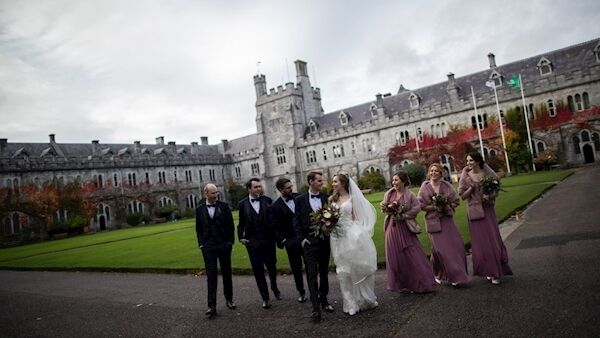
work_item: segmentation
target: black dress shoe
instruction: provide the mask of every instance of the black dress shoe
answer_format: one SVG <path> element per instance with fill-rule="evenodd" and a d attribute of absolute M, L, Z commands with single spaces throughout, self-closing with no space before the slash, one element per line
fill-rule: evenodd
<path fill-rule="evenodd" d="M 271 304 L 270 304 L 269 300 L 264 300 L 262 303 L 262 307 L 263 309 L 267 309 L 271 308 Z"/>
<path fill-rule="evenodd" d="M 274 295 L 275 299 L 280 300 L 282 300 L 281 293 L 280 291 L 274 291 Z"/>
<path fill-rule="evenodd" d="M 305 303 L 307 300 L 307 296 L 306 298 L 305 294 L 300 294 L 297 299 L 298 302 L 301 303 Z"/>
<path fill-rule="evenodd" d="M 313 311 L 310 316 L 310 318 L 316 321 L 320 320 L 321 318 L 321 313 L 318 311 Z"/>
<path fill-rule="evenodd" d="M 212 318 L 216 316 L 217 312 L 216 313 L 216 308 L 209 308 L 205 313 L 205 315 L 209 316 L 209 318 Z"/>
<path fill-rule="evenodd" d="M 334 309 L 332 305 L 326 302 L 321 304 L 322 309 L 323 309 L 328 312 L 330 313 L 334 312 Z"/>
<path fill-rule="evenodd" d="M 226 302 L 226 306 L 230 309 L 232 310 L 236 308 L 236 306 L 234 302 L 230 300 L 229 300 L 227 301 Z"/>

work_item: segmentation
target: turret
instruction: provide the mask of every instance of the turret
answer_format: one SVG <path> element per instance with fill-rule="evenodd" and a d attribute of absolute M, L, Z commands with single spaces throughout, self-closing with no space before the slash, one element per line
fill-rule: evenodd
<path fill-rule="evenodd" d="M 256 95 L 257 99 L 267 94 L 266 82 L 266 78 L 265 75 L 259 74 L 258 74 L 254 76 L 254 82 Z"/>

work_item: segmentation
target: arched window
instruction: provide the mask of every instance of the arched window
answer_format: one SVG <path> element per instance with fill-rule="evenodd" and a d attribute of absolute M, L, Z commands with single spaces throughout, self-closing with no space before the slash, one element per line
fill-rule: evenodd
<path fill-rule="evenodd" d="M 377 116 L 377 106 L 373 103 L 371 103 L 369 111 L 370 109 L 371 116 L 372 118 L 376 118 Z"/>
<path fill-rule="evenodd" d="M 555 117 L 556 115 L 556 109 L 553 100 L 549 99 L 551 100 L 547 100 L 547 104 L 548 114 L 550 117 Z"/>
<path fill-rule="evenodd" d="M 128 205 L 128 213 L 131 214 L 143 214 L 144 212 L 144 205 L 140 201 L 134 200 L 135 201 L 131 201 Z"/>
<path fill-rule="evenodd" d="M 574 98 L 574 103 L 575 109 L 576 111 L 580 111 L 584 109 L 583 107 L 583 103 L 582 98 L 580 94 L 576 94 Z"/>
<path fill-rule="evenodd" d="M 581 140 L 582 142 L 586 142 L 590 141 L 590 137 L 588 132 L 585 130 L 584 129 L 581 133 Z"/>
<path fill-rule="evenodd" d="M 490 149 L 489 154 L 491 158 L 492 156 L 492 158 L 497 156 L 497 152 L 493 149 Z"/>
<path fill-rule="evenodd" d="M 186 198 L 186 208 L 189 209 L 195 209 L 199 203 L 199 197 L 193 194 L 189 194 Z"/>
<path fill-rule="evenodd" d="M 411 93 L 409 97 L 410 107 L 411 108 L 418 108 L 420 103 L 420 99 L 418 95 L 414 93 Z"/>
<path fill-rule="evenodd" d="M 310 132 L 310 133 L 314 133 L 317 132 L 317 126 L 316 122 L 315 122 L 312 120 L 310 120 L 308 124 Z"/>
<path fill-rule="evenodd" d="M 574 151 L 575 154 L 579 154 L 581 153 L 580 144 L 580 140 L 578 136 L 573 136 L 572 139 L 573 143 Z"/>
<path fill-rule="evenodd" d="M 541 76 L 550 75 L 552 72 L 552 64 L 547 58 L 543 57 L 542 57 L 538 63 L 537 66 L 539 70 Z"/>
<path fill-rule="evenodd" d="M 582 94 L 583 100 L 583 108 L 585 109 L 589 109 L 590 107 L 589 96 L 587 92 L 585 92 Z"/>
<path fill-rule="evenodd" d="M 574 101 L 573 96 L 569 95 L 567 98 L 569 108 L 571 112 L 575 112 L 576 110 L 576 109 Z"/>
<path fill-rule="evenodd" d="M 501 87 L 503 83 L 503 77 L 500 73 L 495 70 L 494 69 L 490 75 L 489 79 L 494 81 L 496 88 Z"/>
<path fill-rule="evenodd" d="M 349 120 L 348 116 L 349 115 L 342 111 L 339 115 L 340 123 L 342 126 L 346 126 L 347 125 Z"/>
<path fill-rule="evenodd" d="M 172 205 L 173 203 L 173 202 L 169 197 L 163 196 L 159 199 L 159 207 L 163 207 L 165 206 Z"/>
<path fill-rule="evenodd" d="M 536 147 L 537 145 L 537 149 L 538 153 L 540 153 L 544 151 L 545 149 L 545 144 L 543 142 L 539 141 L 538 140 Z"/>

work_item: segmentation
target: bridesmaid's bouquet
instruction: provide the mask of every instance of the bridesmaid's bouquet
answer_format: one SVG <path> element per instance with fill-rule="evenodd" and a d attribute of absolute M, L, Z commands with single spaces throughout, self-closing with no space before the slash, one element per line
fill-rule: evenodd
<path fill-rule="evenodd" d="M 484 176 L 481 180 L 480 184 L 481 184 L 482 193 L 487 195 L 491 195 L 496 194 L 499 190 L 503 190 L 500 187 L 500 182 L 497 178 L 490 176 Z"/>
<path fill-rule="evenodd" d="M 448 196 L 447 196 L 443 194 L 434 193 L 432 197 L 431 198 L 432 205 L 437 208 L 438 212 L 442 213 L 446 213 L 447 209 L 449 205 L 449 201 Z"/>
<path fill-rule="evenodd" d="M 340 217 L 340 208 L 332 204 L 328 204 L 320 209 L 311 213 L 310 214 L 311 234 L 316 237 L 320 237 L 322 240 L 326 236 L 328 236 L 336 230 L 338 225 L 338 221 Z"/>
<path fill-rule="evenodd" d="M 501 188 L 499 179 L 491 176 L 483 176 L 480 182 L 481 190 L 483 197 L 484 202 L 488 202 L 493 203 L 498 192 L 501 191 L 506 191 Z"/>
<path fill-rule="evenodd" d="M 397 202 L 399 201 L 393 201 L 389 203 L 382 205 L 382 211 L 388 215 L 392 216 L 393 217 L 395 221 L 391 226 L 395 226 L 397 222 L 404 219 L 405 218 L 406 206 L 403 204 Z"/>

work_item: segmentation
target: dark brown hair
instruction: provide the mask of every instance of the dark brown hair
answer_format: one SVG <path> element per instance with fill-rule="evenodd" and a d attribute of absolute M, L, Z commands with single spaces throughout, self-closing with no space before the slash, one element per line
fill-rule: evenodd
<path fill-rule="evenodd" d="M 411 183 L 408 174 L 404 171 L 399 171 L 393 174 L 395 175 L 392 176 L 398 176 L 399 179 L 403 182 L 405 186 L 410 186 Z"/>
<path fill-rule="evenodd" d="M 309 173 L 307 177 L 307 181 L 309 185 L 315 179 L 317 175 L 321 175 L 322 177 L 322 173 L 314 171 L 313 171 Z"/>
<path fill-rule="evenodd" d="M 479 166 L 482 170 L 484 167 L 485 162 L 482 156 L 479 152 L 475 151 L 468 154 Z"/>
<path fill-rule="evenodd" d="M 261 180 L 257 178 L 252 178 L 248 180 L 245 185 L 246 187 L 246 189 L 250 189 L 252 186 L 252 182 L 259 182 L 259 184 Z"/>
<path fill-rule="evenodd" d="M 290 179 L 289 179 L 285 177 L 280 177 L 276 182 L 276 188 L 281 191 L 288 182 L 291 182 Z"/>

